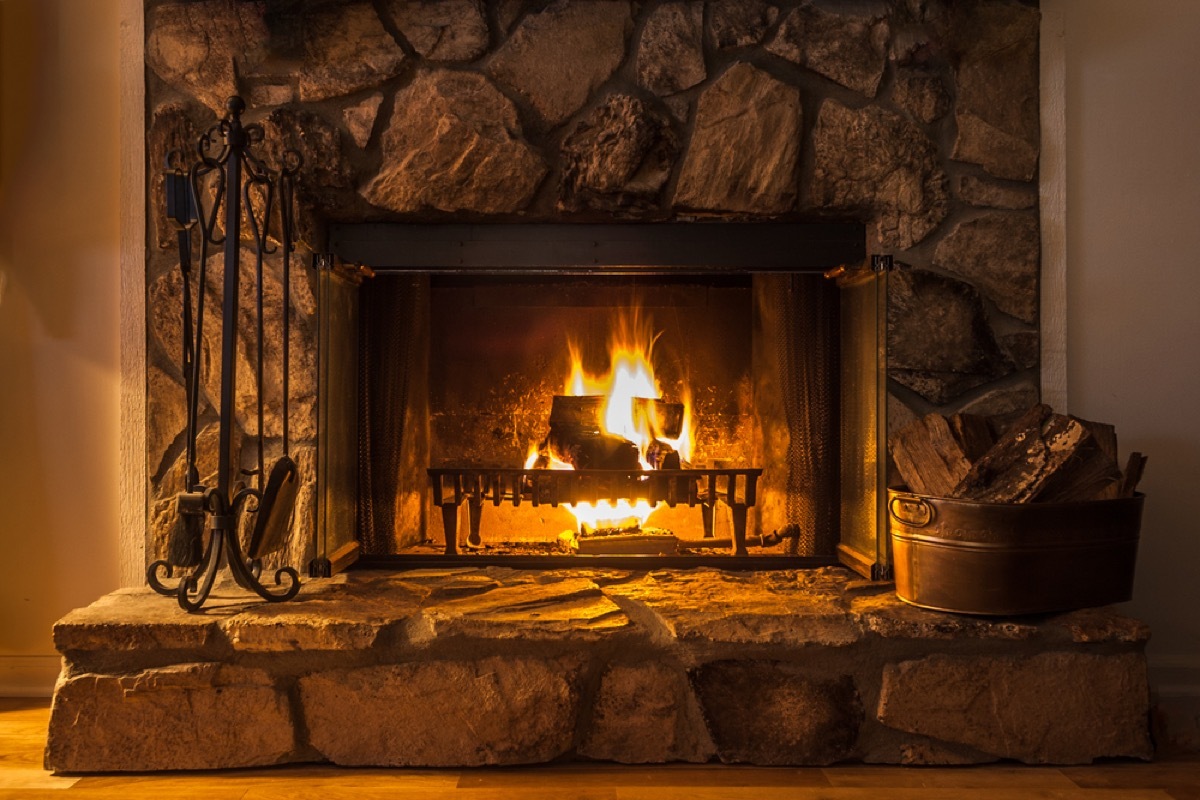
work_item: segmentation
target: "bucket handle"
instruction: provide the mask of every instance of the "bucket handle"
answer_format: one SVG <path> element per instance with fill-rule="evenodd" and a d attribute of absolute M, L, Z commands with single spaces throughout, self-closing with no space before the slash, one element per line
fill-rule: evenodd
<path fill-rule="evenodd" d="M 932 522 L 935 516 L 935 510 L 933 506 L 922 498 L 909 495 L 894 495 L 889 502 L 889 512 L 894 519 L 903 524 L 911 527 L 920 528 L 927 526 Z"/>

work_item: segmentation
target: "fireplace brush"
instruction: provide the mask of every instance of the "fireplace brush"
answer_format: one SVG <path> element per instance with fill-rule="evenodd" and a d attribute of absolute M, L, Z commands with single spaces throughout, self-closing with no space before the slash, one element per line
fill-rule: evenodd
<path fill-rule="evenodd" d="M 176 497 L 178 520 L 169 537 L 167 557 L 148 566 L 148 585 L 161 594 L 175 596 L 184 610 L 198 611 L 209 598 L 218 572 L 227 565 L 236 584 L 270 602 L 293 598 L 300 588 L 298 572 L 290 566 L 275 571 L 273 592 L 260 579 L 262 558 L 284 548 L 299 486 L 298 468 L 289 453 L 289 363 L 290 259 L 294 244 L 294 184 L 303 160 L 295 150 L 285 151 L 278 169 L 272 170 L 252 149 L 265 138 L 261 125 L 242 125 L 243 100 L 231 97 L 225 117 L 202 134 L 197 145 L 198 160 L 184 175 L 181 153 L 169 155 L 166 179 L 167 215 L 176 228 L 183 289 L 181 368 L 184 378 L 187 407 L 185 491 Z M 254 476 L 254 486 L 233 482 L 238 472 L 233 451 L 241 245 L 243 216 L 247 222 L 255 250 L 256 422 L 256 470 L 240 473 Z M 209 245 L 223 245 L 221 360 L 219 409 L 219 448 L 215 487 L 202 485 L 197 467 L 196 439 L 205 319 L 206 270 Z M 267 473 L 264 456 L 264 256 L 277 252 L 267 241 L 277 191 L 279 195 L 282 268 L 282 454 Z M 194 319 L 192 314 L 191 283 L 192 236 L 199 227 L 200 252 Z M 243 514 L 255 514 L 247 548 L 243 550 L 239 535 Z M 189 570 L 173 587 L 163 582 L 178 568 Z M 224 210 L 224 233 L 215 233 L 219 211 Z M 203 201 L 202 187 L 211 197 L 207 208 Z"/>

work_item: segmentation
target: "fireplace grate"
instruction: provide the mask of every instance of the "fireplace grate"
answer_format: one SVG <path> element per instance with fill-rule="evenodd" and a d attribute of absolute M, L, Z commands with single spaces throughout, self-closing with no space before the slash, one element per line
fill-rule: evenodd
<path fill-rule="evenodd" d="M 755 505 L 761 468 L 724 468 L 664 470 L 582 470 L 467 468 L 429 468 L 433 504 L 442 511 L 446 555 L 458 555 L 458 511 L 463 502 L 467 503 L 469 524 L 468 543 L 479 545 L 483 506 L 489 503 L 497 507 L 507 503 L 515 507 L 524 503 L 553 506 L 607 500 L 644 500 L 652 504 L 664 503 L 671 508 L 681 505 L 700 507 L 705 538 L 714 540 L 714 511 L 718 503 L 726 505 L 732 514 L 732 547 L 735 555 L 747 555 L 746 521 L 748 509 Z"/>

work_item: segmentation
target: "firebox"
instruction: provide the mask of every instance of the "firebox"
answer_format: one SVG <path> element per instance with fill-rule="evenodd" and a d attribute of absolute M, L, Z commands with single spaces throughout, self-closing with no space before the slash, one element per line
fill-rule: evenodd
<path fill-rule="evenodd" d="M 333 225 L 328 255 L 318 259 L 318 573 L 338 569 L 355 560 L 376 567 L 463 564 L 558 568 L 581 566 L 791 568 L 845 563 L 871 578 L 885 577 L 889 565 L 882 521 L 883 329 L 887 258 L 868 256 L 861 224 L 695 222 L 650 224 Z"/>

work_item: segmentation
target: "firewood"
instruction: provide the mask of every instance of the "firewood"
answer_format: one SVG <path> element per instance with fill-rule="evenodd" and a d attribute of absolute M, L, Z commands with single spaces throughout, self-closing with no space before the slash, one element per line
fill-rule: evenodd
<path fill-rule="evenodd" d="M 572 426 L 556 426 L 551 429 L 546 441 L 541 449 L 577 469 L 638 470 L 640 465 L 638 449 L 633 443 L 619 436 L 595 433 L 586 429 Z"/>
<path fill-rule="evenodd" d="M 680 455 L 670 444 L 656 438 L 647 448 L 646 459 L 653 469 L 666 470 L 677 470 L 681 468 L 682 464 Z"/>
<path fill-rule="evenodd" d="M 1096 444 L 1101 450 L 1106 455 L 1116 464 L 1118 458 L 1118 447 L 1116 431 L 1113 425 L 1092 421 L 1072 416 L 1086 428 L 1092 436 Z"/>
<path fill-rule="evenodd" d="M 939 414 L 930 414 L 907 425 L 889 439 L 892 456 L 902 477 L 912 491 L 937 496 L 948 496 L 971 469 L 971 463 L 947 419 Z"/>
<path fill-rule="evenodd" d="M 1111 469 L 1105 472 L 1111 472 L 1111 480 L 1103 481 L 1094 494 L 1080 499 L 1113 499 L 1120 496 L 1121 486 L 1121 475 L 1118 458 L 1118 441 L 1114 426 L 1108 424 L 1077 418 L 1088 430 L 1097 446 L 1111 465 Z"/>
<path fill-rule="evenodd" d="M 1048 464 L 1044 484 L 1034 500 L 1041 502 L 1071 502 L 1095 499 L 1120 479 L 1120 473 L 1114 455 L 1110 455 L 1109 448 L 1115 446 L 1115 433 L 1111 426 L 1093 423 L 1073 417 L 1065 418 L 1056 416 L 1056 421 L 1063 437 L 1083 435 L 1079 440 L 1059 441 L 1047 438 L 1052 455 Z"/>
<path fill-rule="evenodd" d="M 1133 497 L 1143 474 L 1147 458 L 1139 452 L 1132 452 L 1129 458 L 1120 487 L 1118 497 Z"/>
<path fill-rule="evenodd" d="M 933 413 L 911 423 L 888 440 L 896 467 L 913 492 L 991 503 L 1072 502 L 1133 495 L 1144 459 L 1139 455 L 1131 459 L 1123 482 L 1116 459 L 1117 441 L 1115 429 L 1110 425 L 1055 413 L 1047 406 L 1038 404 L 1017 417 L 993 441 L 994 419 L 960 413 L 947 418 Z"/>
<path fill-rule="evenodd" d="M 980 415 L 961 413 L 957 413 L 949 418 L 950 427 L 966 458 L 972 463 L 982 457 L 995 443 L 995 438 L 986 417 Z"/>
<path fill-rule="evenodd" d="M 968 472 L 950 494 L 953 498 L 999 503 L 1028 502 L 1042 486 L 1049 455 L 1043 436 L 1043 427 L 1052 415 L 1051 409 L 1042 403 L 1034 406 L 1018 419 L 985 455 L 974 463 Z M 1084 432 L 1082 426 L 1075 426 Z"/>

